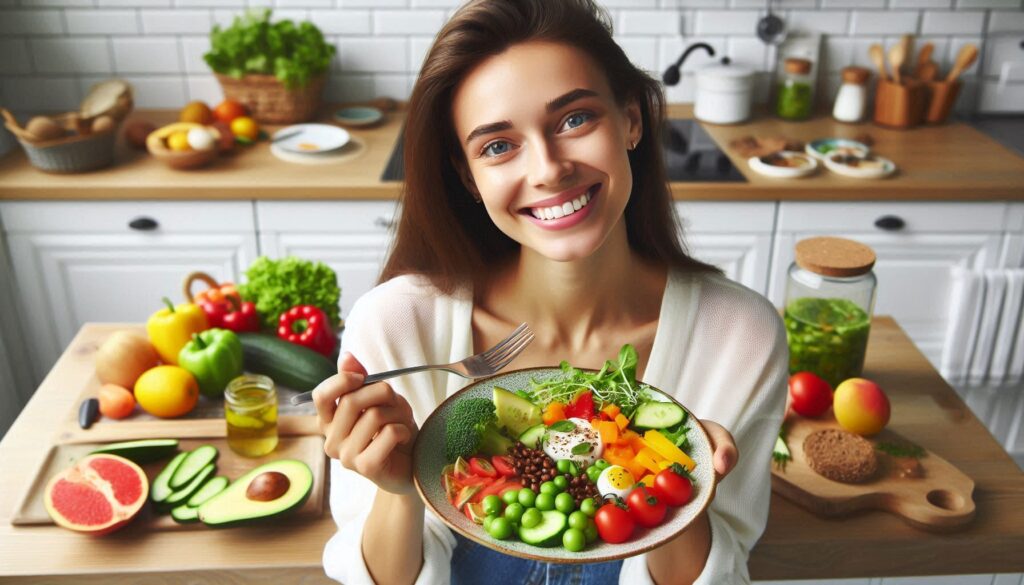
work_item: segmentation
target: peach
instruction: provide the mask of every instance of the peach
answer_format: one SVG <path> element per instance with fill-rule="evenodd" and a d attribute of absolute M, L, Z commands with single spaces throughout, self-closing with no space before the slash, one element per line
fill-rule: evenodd
<path fill-rule="evenodd" d="M 833 404 L 834 413 L 839 425 L 848 431 L 865 436 L 873 435 L 881 431 L 889 421 L 890 415 L 890 403 L 882 389 L 875 383 L 869 380 L 861 378 L 849 378 L 838 385 L 835 390 Z"/>

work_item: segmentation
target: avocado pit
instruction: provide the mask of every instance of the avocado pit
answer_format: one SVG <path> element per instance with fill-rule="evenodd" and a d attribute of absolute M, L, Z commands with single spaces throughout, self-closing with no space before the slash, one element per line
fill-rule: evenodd
<path fill-rule="evenodd" d="M 246 491 L 246 497 L 251 500 L 258 501 L 272 501 L 278 499 L 287 492 L 290 486 L 290 480 L 285 474 L 275 471 L 268 471 L 258 475 L 250 482 Z"/>

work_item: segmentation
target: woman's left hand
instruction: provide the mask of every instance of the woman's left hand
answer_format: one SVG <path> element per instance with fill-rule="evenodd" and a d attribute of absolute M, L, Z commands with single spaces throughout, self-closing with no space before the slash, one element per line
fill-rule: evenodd
<path fill-rule="evenodd" d="M 707 431 L 710 438 L 713 452 L 713 464 L 716 474 L 716 482 L 722 480 L 735 466 L 739 457 L 739 453 L 731 433 L 719 424 L 709 420 L 700 420 L 701 423 Z"/>

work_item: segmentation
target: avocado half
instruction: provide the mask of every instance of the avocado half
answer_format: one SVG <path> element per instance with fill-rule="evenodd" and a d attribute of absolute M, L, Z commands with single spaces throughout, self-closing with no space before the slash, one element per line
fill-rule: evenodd
<path fill-rule="evenodd" d="M 287 459 L 267 463 L 250 471 L 235 481 L 220 493 L 203 503 L 198 510 L 198 517 L 205 524 L 217 527 L 225 527 L 282 515 L 302 506 L 312 492 L 313 475 L 308 465 L 302 461 Z M 247 492 L 253 480 L 265 473 L 276 473 L 284 475 L 288 480 L 288 488 L 273 500 L 263 501 L 249 498 Z"/>

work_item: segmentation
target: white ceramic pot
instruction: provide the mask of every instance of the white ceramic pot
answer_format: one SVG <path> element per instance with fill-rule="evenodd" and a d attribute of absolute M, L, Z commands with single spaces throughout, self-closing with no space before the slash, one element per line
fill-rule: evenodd
<path fill-rule="evenodd" d="M 754 71 L 744 66 L 729 63 L 727 59 L 723 59 L 723 64 L 714 65 L 698 70 L 696 74 L 696 86 L 694 112 L 695 117 L 702 121 L 718 124 L 734 124 L 744 122 L 750 117 L 754 80 Z"/>

